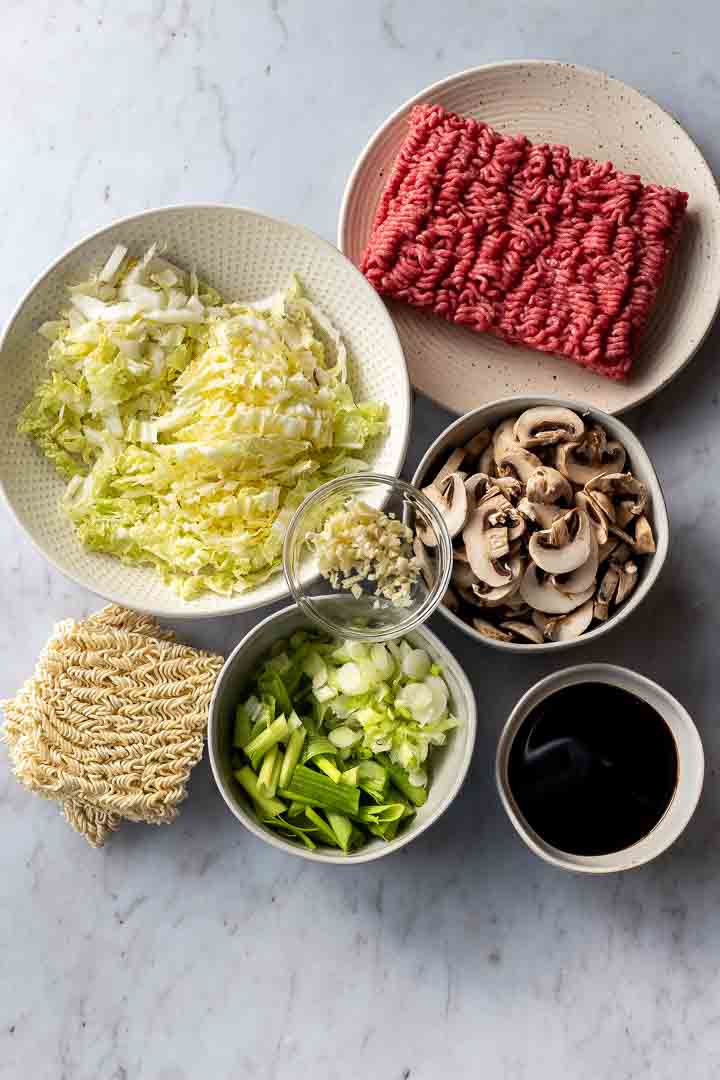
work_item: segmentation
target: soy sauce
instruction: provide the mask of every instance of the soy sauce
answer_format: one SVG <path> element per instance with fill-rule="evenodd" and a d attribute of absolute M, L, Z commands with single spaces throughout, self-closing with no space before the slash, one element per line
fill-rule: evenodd
<path fill-rule="evenodd" d="M 509 785 L 523 817 L 542 839 L 564 852 L 581 855 L 611 854 L 635 843 L 648 834 L 661 819 L 671 801 L 677 781 L 678 761 L 674 737 L 660 714 L 646 702 L 621 688 L 603 683 L 583 683 L 561 689 L 538 704 L 523 721 L 511 747 L 508 766 Z"/>

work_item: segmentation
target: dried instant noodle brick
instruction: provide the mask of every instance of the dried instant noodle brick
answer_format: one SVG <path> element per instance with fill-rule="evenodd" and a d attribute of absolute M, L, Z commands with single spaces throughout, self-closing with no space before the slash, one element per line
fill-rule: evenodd
<path fill-rule="evenodd" d="M 379 293 L 430 310 L 458 324 L 495 335 L 507 341 L 565 357 L 612 379 L 624 379 L 628 374 L 679 235 L 687 203 L 686 192 L 643 182 L 639 178 L 590 159 L 573 157 L 566 146 L 532 144 L 526 137 L 503 135 L 482 122 L 450 113 L 436 105 L 419 105 L 411 111 L 407 133 L 380 202 L 360 268 Z"/>
<path fill-rule="evenodd" d="M 175 643 L 173 632 L 161 629 L 151 618 L 113 605 L 79 623 L 69 619 L 56 627 L 39 660 L 34 675 L 11 701 L 5 703 L 5 735 L 18 779 L 36 793 L 61 802 L 66 819 L 95 846 L 101 846 L 109 832 L 117 828 L 122 818 L 159 824 L 174 820 L 190 771 L 201 757 L 209 702 L 222 658 Z"/>

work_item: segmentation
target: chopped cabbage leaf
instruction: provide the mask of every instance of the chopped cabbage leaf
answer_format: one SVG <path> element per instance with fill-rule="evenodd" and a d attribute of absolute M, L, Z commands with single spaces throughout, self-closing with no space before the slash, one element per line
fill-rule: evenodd
<path fill-rule="evenodd" d="M 84 545 L 132 564 L 152 564 L 166 583 L 187 600 L 209 591 L 227 596 L 255 587 L 276 573 L 280 565 L 283 539 L 290 517 L 307 494 L 331 478 L 368 468 L 362 452 L 386 431 L 386 405 L 355 401 L 347 379 L 347 352 L 341 337 L 324 314 L 305 297 L 295 276 L 284 291 L 257 303 L 225 303 L 217 292 L 160 256 L 154 246 L 138 261 L 118 244 L 96 276 L 70 288 L 70 306 L 39 329 L 49 342 L 47 378 L 37 387 L 18 424 L 69 482 L 62 503 Z"/>

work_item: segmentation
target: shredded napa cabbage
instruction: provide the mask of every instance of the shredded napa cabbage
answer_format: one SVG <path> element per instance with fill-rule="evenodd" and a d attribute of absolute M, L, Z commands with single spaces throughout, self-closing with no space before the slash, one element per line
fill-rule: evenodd
<path fill-rule="evenodd" d="M 356 403 L 347 380 L 347 352 L 338 331 L 304 294 L 295 276 L 284 291 L 256 304 L 225 303 L 217 292 L 163 258 L 152 247 L 139 261 L 118 245 L 98 274 L 70 289 L 70 305 L 59 318 L 42 324 L 39 332 L 49 341 L 48 374 L 21 415 L 18 430 L 31 436 L 68 482 L 63 502 L 83 545 L 133 564 L 152 564 L 166 583 L 188 600 L 209 590 L 226 596 L 254 587 L 274 574 L 280 565 L 283 537 L 291 515 L 308 493 L 331 478 L 367 468 L 362 454 L 370 440 L 386 431 L 386 406 L 371 402 Z"/>

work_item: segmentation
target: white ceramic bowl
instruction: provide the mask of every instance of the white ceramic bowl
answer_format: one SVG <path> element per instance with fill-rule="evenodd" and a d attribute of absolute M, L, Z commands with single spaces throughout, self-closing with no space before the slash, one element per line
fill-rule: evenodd
<path fill-rule="evenodd" d="M 236 706 L 253 673 L 274 642 L 291 634 L 299 628 L 315 629 L 314 624 L 293 604 L 265 618 L 240 641 L 224 665 L 215 688 L 209 709 L 208 742 L 212 771 L 225 803 L 242 824 L 258 838 L 287 853 L 318 862 L 352 865 L 372 861 L 398 850 L 420 835 L 444 813 L 460 790 L 471 760 L 476 735 L 476 708 L 474 692 L 461 667 L 441 641 L 423 625 L 405 636 L 414 646 L 424 648 L 441 667 L 450 692 L 451 706 L 461 725 L 449 735 L 446 746 L 434 750 L 431 760 L 431 781 L 427 800 L 407 827 L 393 841 L 373 840 L 359 851 L 347 855 L 339 854 L 336 849 L 320 847 L 312 851 L 283 839 L 260 824 L 232 776 L 230 758 L 230 743 Z"/>
<path fill-rule="evenodd" d="M 592 874 L 610 873 L 635 868 L 657 857 L 679 837 L 691 819 L 701 795 L 704 773 L 704 754 L 699 734 L 689 714 L 675 698 L 656 683 L 633 671 L 613 665 L 587 664 L 566 669 L 551 675 L 534 685 L 520 700 L 513 710 L 501 734 L 496 754 L 496 780 L 501 800 L 514 828 L 533 852 L 549 863 L 563 869 Z M 560 689 L 583 682 L 602 682 L 619 687 L 644 700 L 660 714 L 668 726 L 675 742 L 678 760 L 678 777 L 675 792 L 668 808 L 658 824 L 640 841 L 621 851 L 599 856 L 584 856 L 564 852 L 545 842 L 530 826 L 520 811 L 508 783 L 508 762 L 512 743 L 525 717 L 543 700 Z"/>
<path fill-rule="evenodd" d="M 156 615 L 178 619 L 236 613 L 276 601 L 288 593 L 281 569 L 268 583 L 244 594 L 228 598 L 210 595 L 188 602 L 182 600 L 149 568 L 128 567 L 111 557 L 84 550 L 57 504 L 65 484 L 28 438 L 16 432 L 17 417 L 44 371 L 48 344 L 34 331 L 67 303 L 66 286 L 84 279 L 90 270 L 101 265 L 115 244 L 122 242 L 133 252 L 144 252 L 155 240 L 164 246 L 167 256 L 186 268 L 193 266 L 228 299 L 258 299 L 283 286 L 296 271 L 310 295 L 338 327 L 350 351 L 350 383 L 357 398 L 384 400 L 389 406 L 390 429 L 387 437 L 369 448 L 368 463 L 373 470 L 398 476 L 405 459 L 411 414 L 411 397 L 404 356 L 394 325 L 379 297 L 355 267 L 329 243 L 305 229 L 245 209 L 228 206 L 191 205 L 152 210 L 118 221 L 80 242 L 58 259 L 33 285 L 17 307 L 0 340 L 0 488 L 16 518 L 43 555 L 66 576 L 109 600 Z"/>
<path fill-rule="evenodd" d="M 619 419 L 584 403 L 556 397 L 528 397 L 519 395 L 490 402 L 468 413 L 447 427 L 428 449 L 418 465 L 412 481 L 417 488 L 424 487 L 453 449 L 463 445 L 484 427 L 493 428 L 507 417 L 517 415 L 534 406 L 547 404 L 566 407 L 604 427 L 611 439 L 618 439 L 626 449 L 628 457 L 626 465 L 647 488 L 650 498 L 648 517 L 652 525 L 656 546 L 656 553 L 638 558 L 640 580 L 628 599 L 612 613 L 609 619 L 574 640 L 536 644 L 507 643 L 484 637 L 442 604 L 437 608 L 450 622 L 481 644 L 510 652 L 536 654 L 573 648 L 596 640 L 616 627 L 640 606 L 660 574 L 668 552 L 670 536 L 669 522 L 662 489 L 649 457 L 642 444 L 626 424 Z"/>

